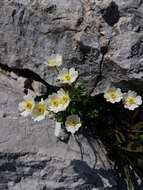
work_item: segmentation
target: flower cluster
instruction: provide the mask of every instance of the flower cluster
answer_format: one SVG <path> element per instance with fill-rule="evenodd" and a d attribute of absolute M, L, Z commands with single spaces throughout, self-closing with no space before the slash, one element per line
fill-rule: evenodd
<path fill-rule="evenodd" d="M 24 96 L 24 99 L 19 105 L 20 114 L 25 117 L 31 115 L 34 120 L 35 121 L 39 121 L 44 120 L 46 116 L 54 118 L 56 118 L 56 114 L 60 112 L 65 112 L 69 105 L 71 101 L 71 99 L 68 91 L 63 89 L 64 88 L 60 88 L 57 92 L 50 94 L 46 100 L 41 99 L 40 103 L 35 101 L 35 96 L 28 93 L 28 95 Z M 77 72 L 74 68 L 66 69 L 68 68 L 64 68 L 60 70 L 59 71 L 57 78 L 61 84 L 71 85 L 74 81 L 75 82 L 78 76 L 78 70 Z M 68 116 L 67 117 L 64 124 L 67 131 L 72 133 L 73 134 L 81 127 L 81 123 L 80 119 L 78 115 L 73 114 Z M 50 67 L 58 67 L 62 65 L 62 60 L 63 60 L 61 55 L 57 54 L 58 55 L 54 55 L 50 56 L 45 64 Z M 57 122 L 59 124 L 55 132 L 57 134 L 55 134 L 57 137 L 58 132 L 56 131 L 60 131 L 61 123 Z"/>
<path fill-rule="evenodd" d="M 139 107 L 142 103 L 142 97 L 135 92 L 130 90 L 128 92 L 124 92 L 119 88 L 112 87 L 107 90 L 102 97 L 98 96 L 94 97 L 89 94 L 85 94 L 84 87 L 77 85 L 72 84 L 77 80 L 79 75 L 75 68 L 60 68 L 63 63 L 63 59 L 62 55 L 58 54 L 52 54 L 44 63 L 46 66 L 52 68 L 51 70 L 52 72 L 54 68 L 57 74 L 56 78 L 58 86 L 54 87 L 49 84 L 49 91 L 42 96 L 47 98 L 43 99 L 35 95 L 32 91 L 28 91 L 28 94 L 24 96 L 23 101 L 19 103 L 19 109 L 21 116 L 26 117 L 31 116 L 34 121 L 40 121 L 45 119 L 46 117 L 51 118 L 55 121 L 55 126 L 54 135 L 59 139 L 66 142 L 68 139 L 69 135 L 65 135 L 65 131 L 73 135 L 80 130 L 87 139 L 91 137 L 94 138 L 98 137 L 108 148 L 110 155 L 115 155 L 116 163 L 123 166 L 123 177 L 125 178 L 126 172 L 128 176 L 128 174 L 133 173 L 132 170 L 127 172 L 127 169 L 133 168 L 132 163 L 137 159 L 133 156 L 140 154 L 142 150 L 143 134 L 143 123 L 142 118 L 138 123 L 134 124 L 140 115 L 140 111 L 131 113 L 125 111 L 122 118 L 122 114 L 116 115 L 119 111 L 114 108 L 120 108 L 121 104 L 112 108 L 107 109 L 109 105 L 108 102 L 113 104 L 118 103 L 122 101 L 123 107 L 129 110 L 134 110 Z M 80 149 L 82 145 L 75 136 L 75 139 L 80 147 Z M 104 101 L 103 101 L 104 97 L 107 102 Z M 130 156 L 128 159 L 128 151 Z M 137 162 L 135 162 L 137 164 L 137 168 L 139 168 Z M 129 179 L 129 185 L 131 182 Z M 127 119 L 129 115 L 129 119 L 125 120 Z M 117 156 L 114 154 L 116 152 Z M 113 146 L 113 153 L 112 151 Z M 131 156 L 132 151 L 133 153 Z"/>
<path fill-rule="evenodd" d="M 54 92 L 51 94 L 47 95 L 47 99 L 43 100 L 42 98 L 39 102 L 35 101 L 35 95 L 31 95 L 29 92 L 25 97 L 24 95 L 24 99 L 19 105 L 20 114 L 25 117 L 31 115 L 34 121 L 39 121 L 44 120 L 46 116 L 50 118 L 52 117 L 56 121 L 55 136 L 58 136 L 63 125 L 67 131 L 73 134 L 78 131 L 81 126 L 83 122 L 79 116 L 79 114 L 81 115 L 82 110 L 78 111 L 79 107 L 74 107 L 76 101 L 75 98 L 81 96 L 80 103 L 79 101 L 78 106 L 81 106 L 81 110 L 82 108 L 82 95 L 80 94 L 76 94 L 78 90 L 74 87 L 76 86 L 71 87 L 73 83 L 77 80 L 78 76 L 78 71 L 76 71 L 74 67 L 69 69 L 65 68 L 61 68 L 63 69 L 58 68 L 57 80 L 62 85 L 60 86 L 58 91 Z M 138 96 L 136 92 L 130 90 L 126 93 L 122 93 L 121 89 L 113 87 L 113 88 L 108 89 L 104 94 L 104 98 L 109 102 L 113 103 L 113 104 L 118 102 L 123 101 L 124 107 L 130 110 L 134 110 L 142 104 L 142 100 L 141 96 Z M 61 66 L 63 62 L 63 57 L 59 54 L 55 54 L 57 55 L 52 54 L 45 63 L 48 67 L 56 68 Z M 91 111 L 92 113 L 90 114 L 95 114 L 95 113 Z"/>
<path fill-rule="evenodd" d="M 47 106 L 47 105 L 43 99 L 42 98 L 40 102 L 36 102 L 34 99 L 36 98 L 30 94 L 29 94 L 25 96 L 24 95 L 24 99 L 20 104 L 19 102 L 19 106 L 20 114 L 25 117 L 31 115 L 33 116 L 31 117 L 35 120 L 33 121 L 39 121 L 45 119 L 46 115 L 50 114 L 49 113 Z"/>
<path fill-rule="evenodd" d="M 133 91 L 129 90 L 127 93 L 123 93 L 122 94 L 121 89 L 113 87 L 113 88 L 108 89 L 104 94 L 104 99 L 105 97 L 106 101 L 113 103 L 120 102 L 122 99 L 125 108 L 130 109 L 128 110 L 133 110 L 137 108 L 142 104 L 142 100 L 141 96 L 137 95 L 137 93 Z"/>

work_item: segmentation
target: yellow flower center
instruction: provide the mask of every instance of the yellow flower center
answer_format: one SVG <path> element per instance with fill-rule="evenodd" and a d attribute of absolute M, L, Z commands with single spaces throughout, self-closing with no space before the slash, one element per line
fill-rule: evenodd
<path fill-rule="evenodd" d="M 68 95 L 64 95 L 62 98 L 62 102 L 65 103 L 67 103 L 69 100 L 69 96 Z"/>
<path fill-rule="evenodd" d="M 133 97 L 131 97 L 127 99 L 127 104 L 132 105 L 136 104 L 136 99 Z"/>
<path fill-rule="evenodd" d="M 24 102 L 25 109 L 28 110 L 32 110 L 33 106 L 33 101 L 29 100 L 28 100 Z"/>
<path fill-rule="evenodd" d="M 75 128 L 78 123 L 77 122 L 75 119 L 72 119 L 70 122 L 70 127 L 71 127 Z"/>
<path fill-rule="evenodd" d="M 54 107 L 58 107 L 60 103 L 58 99 L 54 98 L 51 100 L 51 105 Z"/>
<path fill-rule="evenodd" d="M 109 93 L 112 99 L 115 100 L 116 100 L 117 96 L 117 93 L 115 92 L 111 92 Z"/>
<path fill-rule="evenodd" d="M 64 75 L 66 76 L 64 77 L 66 81 L 71 81 L 72 77 L 70 74 L 66 74 L 68 75 Z"/>
<path fill-rule="evenodd" d="M 37 115 L 43 115 L 45 113 L 46 109 L 46 105 L 42 104 L 39 104 L 35 106 L 35 108 Z"/>

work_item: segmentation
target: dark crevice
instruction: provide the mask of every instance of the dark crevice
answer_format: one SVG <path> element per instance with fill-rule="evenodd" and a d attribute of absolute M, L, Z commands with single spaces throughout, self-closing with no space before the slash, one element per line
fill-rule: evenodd
<path fill-rule="evenodd" d="M 109 6 L 105 9 L 101 10 L 102 15 L 104 19 L 108 24 L 108 25 L 113 26 L 117 23 L 120 17 L 119 13 L 118 6 L 115 2 L 111 2 Z"/>
<path fill-rule="evenodd" d="M 102 68 L 105 56 L 107 54 L 108 50 L 111 40 L 111 38 L 110 38 L 106 47 L 103 47 L 101 48 L 102 58 L 100 62 L 100 73 L 99 74 L 101 80 L 102 77 Z"/>
<path fill-rule="evenodd" d="M 84 19 L 84 17 L 80 17 L 77 22 L 76 25 L 76 27 L 78 27 L 83 23 Z"/>
<path fill-rule="evenodd" d="M 95 88 L 100 81 L 101 81 L 102 77 L 102 68 L 105 56 L 107 54 L 109 46 L 111 41 L 111 36 L 106 47 L 101 47 L 101 50 L 102 56 L 101 60 L 99 64 L 99 73 L 94 84 L 94 86 Z M 91 94 L 92 94 L 94 90 L 94 88 L 88 93 Z"/>
<path fill-rule="evenodd" d="M 23 21 L 23 19 L 25 12 L 25 8 L 23 8 L 20 13 L 19 15 L 18 24 L 18 25 L 22 25 Z"/>
<path fill-rule="evenodd" d="M 66 17 L 62 17 L 58 16 L 60 17 L 56 17 L 51 20 L 54 21 L 59 20 L 66 19 Z"/>
<path fill-rule="evenodd" d="M 24 87 L 26 92 L 27 89 L 34 90 L 32 86 L 33 80 L 31 79 L 26 79 L 24 82 Z"/>
<path fill-rule="evenodd" d="M 16 14 L 16 10 L 15 8 L 12 12 L 11 17 L 12 15 L 12 23 L 14 23 L 14 18 Z"/>
<path fill-rule="evenodd" d="M 37 81 L 45 85 L 47 89 L 47 94 L 52 93 L 50 92 L 56 91 L 60 88 L 59 87 L 53 86 L 49 84 L 36 73 L 32 71 L 29 69 L 24 69 L 24 68 L 22 69 L 14 67 L 10 67 L 7 65 L 0 63 L 0 68 L 3 70 L 8 72 L 12 72 L 21 77 L 23 77 L 29 79 L 30 82 L 32 80 Z"/>
<path fill-rule="evenodd" d="M 54 13 L 57 9 L 57 6 L 53 4 L 53 5 L 50 6 L 45 9 L 45 12 L 48 12 L 50 14 Z"/>

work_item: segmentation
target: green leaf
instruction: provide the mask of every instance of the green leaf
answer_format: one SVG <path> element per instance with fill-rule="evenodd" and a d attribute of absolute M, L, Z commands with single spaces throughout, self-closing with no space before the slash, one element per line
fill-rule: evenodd
<path fill-rule="evenodd" d="M 129 190 L 134 190 L 134 186 L 133 185 L 131 179 L 126 179 L 125 182 L 126 180 L 127 188 Z"/>
<path fill-rule="evenodd" d="M 138 137 L 141 137 L 139 138 L 143 140 L 143 134 L 142 134 Z"/>
<path fill-rule="evenodd" d="M 118 142 L 122 144 L 123 143 L 126 141 L 125 137 L 122 133 L 118 131 L 119 132 L 116 131 L 115 135 Z"/>
<path fill-rule="evenodd" d="M 143 142 L 143 134 L 141 134 L 140 136 L 139 134 L 139 139 L 142 144 Z"/>
<path fill-rule="evenodd" d="M 72 107 L 71 110 L 71 114 L 76 114 L 77 113 L 76 108 Z"/>
<path fill-rule="evenodd" d="M 93 110 L 92 112 L 87 114 L 88 117 L 92 119 L 97 118 L 99 116 L 99 112 L 97 110 Z"/>
<path fill-rule="evenodd" d="M 127 165 L 125 166 L 124 167 L 125 181 L 126 181 L 127 187 L 128 190 L 134 190 L 134 186 L 132 182 L 131 175 L 130 176 L 129 166 Z"/>
<path fill-rule="evenodd" d="M 142 129 L 143 127 L 143 122 L 140 122 L 136 123 L 136 124 L 131 126 L 130 128 L 133 129 Z"/>

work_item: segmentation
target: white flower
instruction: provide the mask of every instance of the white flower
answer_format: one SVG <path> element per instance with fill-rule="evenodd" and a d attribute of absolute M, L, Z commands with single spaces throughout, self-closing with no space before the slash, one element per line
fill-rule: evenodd
<path fill-rule="evenodd" d="M 105 98 L 107 102 L 116 103 L 116 102 L 120 102 L 123 97 L 123 95 L 120 89 L 118 88 L 113 88 L 115 87 L 108 89 L 104 94 L 104 98 Z"/>
<path fill-rule="evenodd" d="M 34 108 L 32 114 L 34 121 L 40 121 L 44 119 L 45 119 L 46 115 L 48 115 L 49 112 L 46 104 L 43 100 L 42 98 L 41 101 L 36 103 Z"/>
<path fill-rule="evenodd" d="M 20 114 L 25 117 L 31 114 L 34 108 L 35 104 L 34 97 L 33 96 L 28 94 L 29 95 L 25 95 L 24 98 L 24 100 L 20 103 L 19 104 L 19 110 L 21 113 Z"/>
<path fill-rule="evenodd" d="M 68 116 L 66 120 L 65 125 L 67 131 L 72 133 L 73 134 L 77 131 L 78 131 L 81 126 L 81 122 L 79 116 L 77 115 L 70 115 L 72 116 Z"/>
<path fill-rule="evenodd" d="M 62 89 L 60 89 L 57 93 L 53 93 L 51 96 L 50 94 L 47 100 L 47 103 L 49 110 L 55 113 L 57 113 L 61 111 L 64 111 L 68 106 L 70 102 L 70 98 L 68 92 L 66 92 Z"/>
<path fill-rule="evenodd" d="M 58 78 L 57 76 L 58 81 L 59 79 L 61 83 L 65 83 L 70 84 L 72 83 L 77 79 L 78 75 L 78 71 L 77 71 L 73 68 L 68 69 L 64 68 L 59 72 Z"/>
<path fill-rule="evenodd" d="M 58 54 L 51 54 L 53 55 L 49 56 L 47 62 L 44 63 L 50 67 L 58 67 L 62 65 L 63 60 L 62 55 Z"/>
<path fill-rule="evenodd" d="M 62 89 L 61 89 L 56 93 L 59 95 L 61 106 L 62 104 L 60 112 L 61 111 L 67 110 L 66 109 L 68 106 L 70 102 L 70 98 L 68 92 L 66 92 Z"/>
<path fill-rule="evenodd" d="M 61 122 L 56 122 L 55 125 L 55 129 L 54 133 L 56 137 L 59 137 L 60 136 L 61 128 Z"/>
<path fill-rule="evenodd" d="M 53 93 L 53 94 L 48 96 L 47 102 L 48 108 L 49 110 L 55 113 L 59 113 L 57 112 L 61 111 L 62 106 L 61 101 L 61 99 L 59 95 L 55 93 Z"/>
<path fill-rule="evenodd" d="M 128 92 L 124 94 L 123 103 L 124 101 L 124 107 L 130 110 L 134 110 L 135 108 L 140 107 L 138 106 L 142 104 L 142 100 L 141 96 L 138 96 L 136 92 L 129 90 Z"/>

